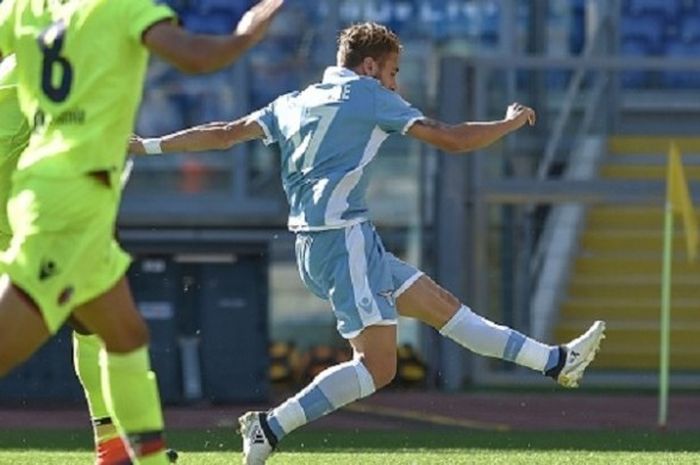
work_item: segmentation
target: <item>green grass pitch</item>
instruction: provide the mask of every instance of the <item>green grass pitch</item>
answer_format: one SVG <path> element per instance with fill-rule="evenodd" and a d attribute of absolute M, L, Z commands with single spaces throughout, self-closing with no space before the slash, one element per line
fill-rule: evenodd
<path fill-rule="evenodd" d="M 427 431 L 365 432 L 337 432 L 301 431 L 284 440 L 283 447 L 269 461 L 269 465 L 332 465 L 336 464 L 363 465 L 420 465 L 424 464 L 457 465 L 566 465 L 570 464 L 603 465 L 631 465 L 700 464 L 700 443 L 697 439 L 697 433 L 603 432 L 510 432 L 502 433 L 445 429 Z M 89 431 L 0 430 L 0 465 L 90 465 L 92 461 Z M 198 464 L 213 465 L 227 465 L 240 463 L 240 439 L 229 430 L 218 429 L 209 431 L 173 431 L 168 436 L 170 445 L 181 451 L 180 465 Z"/>

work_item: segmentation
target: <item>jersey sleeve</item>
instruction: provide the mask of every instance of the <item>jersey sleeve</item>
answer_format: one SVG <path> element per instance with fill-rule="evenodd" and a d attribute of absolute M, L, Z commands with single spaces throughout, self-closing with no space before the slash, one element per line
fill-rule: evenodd
<path fill-rule="evenodd" d="M 279 134 L 277 120 L 275 113 L 275 107 L 276 101 L 273 102 L 261 109 L 251 114 L 250 118 L 257 122 L 262 128 L 265 134 L 263 141 L 264 145 L 270 145 L 279 141 Z"/>
<path fill-rule="evenodd" d="M 165 20 L 176 20 L 176 14 L 171 8 L 154 0 L 119 0 L 125 14 L 125 20 L 127 23 L 128 33 L 131 38 L 140 42 L 144 34 L 150 27 L 159 22 Z"/>
<path fill-rule="evenodd" d="M 381 129 L 390 134 L 398 133 L 405 134 L 415 122 L 425 118 L 422 112 L 414 107 L 403 99 L 397 93 L 382 87 L 378 87 L 376 94 L 376 98 L 375 105 L 377 124 Z"/>
<path fill-rule="evenodd" d="M 0 55 L 5 57 L 14 51 L 14 32 L 13 30 L 15 22 L 13 18 L 14 5 L 15 1 L 13 0 L 5 0 L 0 2 Z"/>

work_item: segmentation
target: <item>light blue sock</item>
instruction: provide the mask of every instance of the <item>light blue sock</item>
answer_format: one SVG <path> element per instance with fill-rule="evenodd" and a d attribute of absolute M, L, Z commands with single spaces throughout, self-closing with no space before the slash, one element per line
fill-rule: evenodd
<path fill-rule="evenodd" d="M 270 428 L 278 440 L 297 428 L 354 401 L 372 394 L 376 389 L 371 375 L 364 365 L 358 360 L 353 360 L 329 368 L 320 373 L 309 385 L 293 397 L 287 400 L 269 413 L 267 418 Z"/>
<path fill-rule="evenodd" d="M 543 372 L 558 362 L 558 347 L 544 344 L 527 337 L 508 327 L 496 324 L 474 313 L 467 306 L 462 306 L 440 331 L 441 334 L 453 340 L 462 346 L 478 354 L 510 361 L 538 371 Z"/>

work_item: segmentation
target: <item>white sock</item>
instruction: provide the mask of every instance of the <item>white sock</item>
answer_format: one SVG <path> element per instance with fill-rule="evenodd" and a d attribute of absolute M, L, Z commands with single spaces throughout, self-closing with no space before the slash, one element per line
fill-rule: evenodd
<path fill-rule="evenodd" d="M 326 369 L 317 375 L 315 379 L 305 388 L 273 410 L 267 416 L 268 424 L 278 440 L 295 429 L 356 400 L 371 395 L 376 389 L 371 375 L 365 366 L 358 360 L 353 360 Z"/>
<path fill-rule="evenodd" d="M 481 355 L 504 359 L 532 369 L 543 372 L 557 364 L 559 355 L 558 347 L 546 345 L 527 337 L 508 327 L 496 324 L 474 313 L 467 306 L 462 306 L 440 331 L 442 335 L 448 337 L 464 347 Z"/>

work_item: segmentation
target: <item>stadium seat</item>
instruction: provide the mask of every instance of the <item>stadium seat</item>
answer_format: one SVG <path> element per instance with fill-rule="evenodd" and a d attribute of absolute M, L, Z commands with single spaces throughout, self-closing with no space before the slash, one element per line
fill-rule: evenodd
<path fill-rule="evenodd" d="M 222 14 L 201 14 L 185 13 L 181 18 L 185 28 L 190 31 L 197 33 L 220 34 L 226 34 L 231 33 L 236 23 L 236 20 L 230 16 Z"/>
<path fill-rule="evenodd" d="M 491 47 L 497 46 L 499 41 L 501 17 L 501 11 L 499 3 L 494 1 L 490 1 L 482 4 L 481 13 L 481 17 L 479 22 L 480 26 L 480 39 L 482 46 Z"/>
<path fill-rule="evenodd" d="M 571 53 L 576 55 L 581 53 L 585 46 L 585 38 L 586 34 L 585 25 L 585 13 L 584 9 L 580 9 L 574 8 L 571 20 L 571 28 L 569 48 Z"/>
<path fill-rule="evenodd" d="M 662 80 L 663 84 L 670 87 L 685 88 L 700 88 L 700 72 L 684 71 L 667 71 L 662 73 Z M 672 57 L 687 57 L 695 59 L 700 55 L 700 42 L 691 43 L 681 42 L 677 42 L 668 44 L 666 52 L 667 56 Z"/>
<path fill-rule="evenodd" d="M 249 0 L 199 0 L 194 3 L 195 10 L 201 13 L 210 14 L 216 12 L 224 13 L 224 12 L 239 18 L 256 2 Z"/>
<path fill-rule="evenodd" d="M 622 55 L 631 56 L 649 56 L 651 48 L 645 40 L 635 39 L 627 39 L 622 42 L 620 51 Z M 640 88 L 645 87 L 648 83 L 648 72 L 642 71 L 625 71 L 621 73 L 621 83 L 624 88 Z"/>
<path fill-rule="evenodd" d="M 681 25 L 681 29 L 680 33 L 682 40 L 688 43 L 691 43 L 700 41 L 700 16 L 687 16 L 682 19 Z"/>
<path fill-rule="evenodd" d="M 631 40 L 638 40 L 645 41 L 648 45 L 651 52 L 660 52 L 663 48 L 666 25 L 665 21 L 661 17 L 650 15 L 642 16 L 623 16 L 620 20 L 620 35 L 622 43 Z"/>
<path fill-rule="evenodd" d="M 681 2 L 678 0 L 628 0 L 625 10 L 634 15 L 641 15 L 646 14 L 661 15 L 670 18 L 676 16 L 681 11 Z"/>

